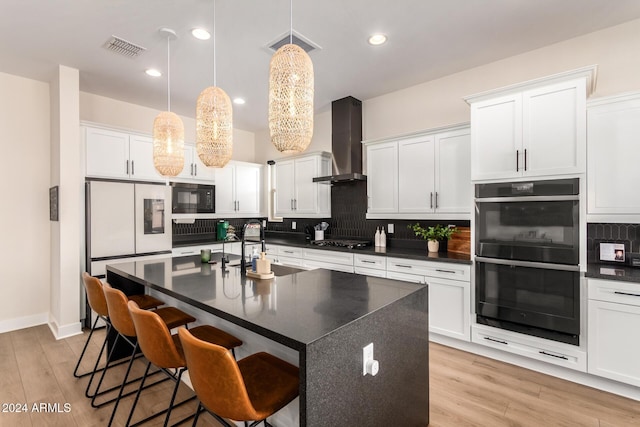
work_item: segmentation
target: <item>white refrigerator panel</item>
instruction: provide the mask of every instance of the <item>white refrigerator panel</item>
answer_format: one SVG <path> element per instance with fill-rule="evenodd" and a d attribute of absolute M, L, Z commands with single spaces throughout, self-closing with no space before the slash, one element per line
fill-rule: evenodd
<path fill-rule="evenodd" d="M 135 254 L 135 221 L 133 201 L 134 197 L 134 184 L 96 181 L 91 181 L 90 186 L 90 240 L 91 258 L 96 258 L 123 255 Z"/>
<path fill-rule="evenodd" d="M 135 184 L 135 240 L 136 254 L 162 251 L 171 251 L 172 245 L 171 204 L 171 187 L 162 185 Z"/>

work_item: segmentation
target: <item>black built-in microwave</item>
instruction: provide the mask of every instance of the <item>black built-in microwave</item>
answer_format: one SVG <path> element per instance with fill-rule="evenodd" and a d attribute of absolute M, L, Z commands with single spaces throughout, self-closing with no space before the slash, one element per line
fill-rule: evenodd
<path fill-rule="evenodd" d="M 171 183 L 172 191 L 172 214 L 211 214 L 215 213 L 215 186 L 211 185 L 173 182 Z"/>

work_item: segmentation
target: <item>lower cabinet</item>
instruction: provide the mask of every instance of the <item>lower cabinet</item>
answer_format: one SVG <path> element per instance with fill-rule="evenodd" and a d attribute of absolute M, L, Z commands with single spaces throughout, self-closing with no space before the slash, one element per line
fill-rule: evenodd
<path fill-rule="evenodd" d="M 470 322 L 471 304 L 470 265 L 403 259 L 389 257 L 387 261 L 387 278 L 428 284 L 429 288 L 429 328 L 430 332 L 466 341 L 471 341 L 471 327 Z"/>
<path fill-rule="evenodd" d="M 333 251 L 310 249 L 305 248 L 302 255 L 303 259 L 303 266 L 307 268 L 323 268 L 350 273 L 354 273 L 354 256 L 352 253 Z"/>
<path fill-rule="evenodd" d="M 594 279 L 588 279 L 589 286 L 588 291 L 588 372 L 593 374 L 636 386 L 640 386 L 640 340 L 636 337 L 640 329 L 640 284 L 625 282 Z"/>

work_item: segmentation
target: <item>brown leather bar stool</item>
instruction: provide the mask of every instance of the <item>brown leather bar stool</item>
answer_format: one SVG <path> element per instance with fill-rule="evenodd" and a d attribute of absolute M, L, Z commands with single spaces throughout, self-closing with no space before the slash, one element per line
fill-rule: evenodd
<path fill-rule="evenodd" d="M 124 389 L 127 384 L 127 379 L 139 348 L 138 342 L 136 339 L 136 331 L 127 305 L 128 301 L 127 297 L 122 291 L 112 288 L 109 284 L 105 283 L 103 289 L 109 312 L 111 322 L 118 334 L 107 360 L 107 364 L 109 364 L 118 340 L 121 338 L 133 348 L 131 358 L 123 380 L 116 398 L 112 414 L 108 425 L 111 426 L 118 408 L 119 401 L 123 396 Z M 153 311 L 159 316 L 170 330 L 179 326 L 184 326 L 196 320 L 194 317 L 174 307 L 163 307 Z M 98 389 L 104 377 L 104 370 L 98 385 Z M 92 399 L 92 406 L 95 406 Z"/>
<path fill-rule="evenodd" d="M 168 425 L 172 409 L 193 399 L 195 396 L 174 405 L 175 400 L 181 380 L 182 374 L 188 369 L 181 344 L 177 334 L 172 335 L 160 317 L 156 313 L 143 310 L 134 302 L 130 301 L 128 306 L 135 328 L 139 345 L 148 362 L 147 367 L 131 409 L 126 425 L 132 427 L 141 424 L 166 412 L 164 427 Z M 130 424 L 139 398 L 144 387 L 144 383 L 152 363 L 168 375 L 175 383 L 172 396 L 167 410 L 156 413 L 132 425 Z M 201 340 L 216 344 L 232 351 L 236 347 L 242 345 L 242 341 L 234 336 L 213 326 L 205 325 L 189 329 L 191 334 Z M 194 416 L 191 415 L 176 424 L 179 424 Z M 175 372 L 168 371 L 173 368 Z"/>
<path fill-rule="evenodd" d="M 101 280 L 88 274 L 87 272 L 83 272 L 82 277 L 89 305 L 97 315 L 76 365 L 73 373 L 76 378 L 80 378 L 91 375 L 85 391 L 85 395 L 91 398 L 93 395 L 90 390 L 96 372 L 103 371 L 106 367 L 98 369 L 98 365 L 106 347 L 107 342 L 107 338 L 112 327 L 109 317 L 108 309 L 105 297 L 103 292 Z M 97 324 L 100 319 L 104 321 L 107 329 L 104 340 L 99 353 L 92 370 L 81 374 L 78 371 L 94 332 L 97 328 Z M 136 301 L 141 308 L 148 309 L 154 309 L 164 304 L 164 302 L 149 295 L 133 295 L 128 297 L 131 301 Z M 128 361 L 124 360 L 121 364 Z"/>
<path fill-rule="evenodd" d="M 298 396 L 299 380 L 299 372 L 298 368 L 272 355 L 262 352 L 251 355 L 237 362 L 229 351 L 223 347 L 198 339 L 186 329 L 180 328 L 178 332 L 183 348 L 193 387 L 200 402 L 192 426 L 196 426 L 201 408 L 208 410 L 217 420 L 227 426 L 232 426 L 222 418 L 238 421 L 254 421 L 251 426 L 264 422 L 265 426 L 270 426 L 266 419 L 282 408 Z"/>

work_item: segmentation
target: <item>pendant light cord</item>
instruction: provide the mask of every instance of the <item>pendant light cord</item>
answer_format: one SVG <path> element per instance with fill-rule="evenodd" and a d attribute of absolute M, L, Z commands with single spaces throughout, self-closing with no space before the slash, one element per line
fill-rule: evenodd
<path fill-rule="evenodd" d="M 213 2 L 213 85 L 215 88 L 216 84 L 216 18 L 215 20 L 216 11 L 215 4 L 216 4 L 215 0 Z"/>
<path fill-rule="evenodd" d="M 168 36 L 167 39 L 167 94 L 168 104 L 167 111 L 171 112 L 170 103 L 170 99 L 171 95 L 170 88 L 170 36 Z"/>
<path fill-rule="evenodd" d="M 290 44 L 293 44 L 292 38 L 293 34 L 293 29 L 292 25 L 293 21 L 293 0 L 290 0 Z"/>

